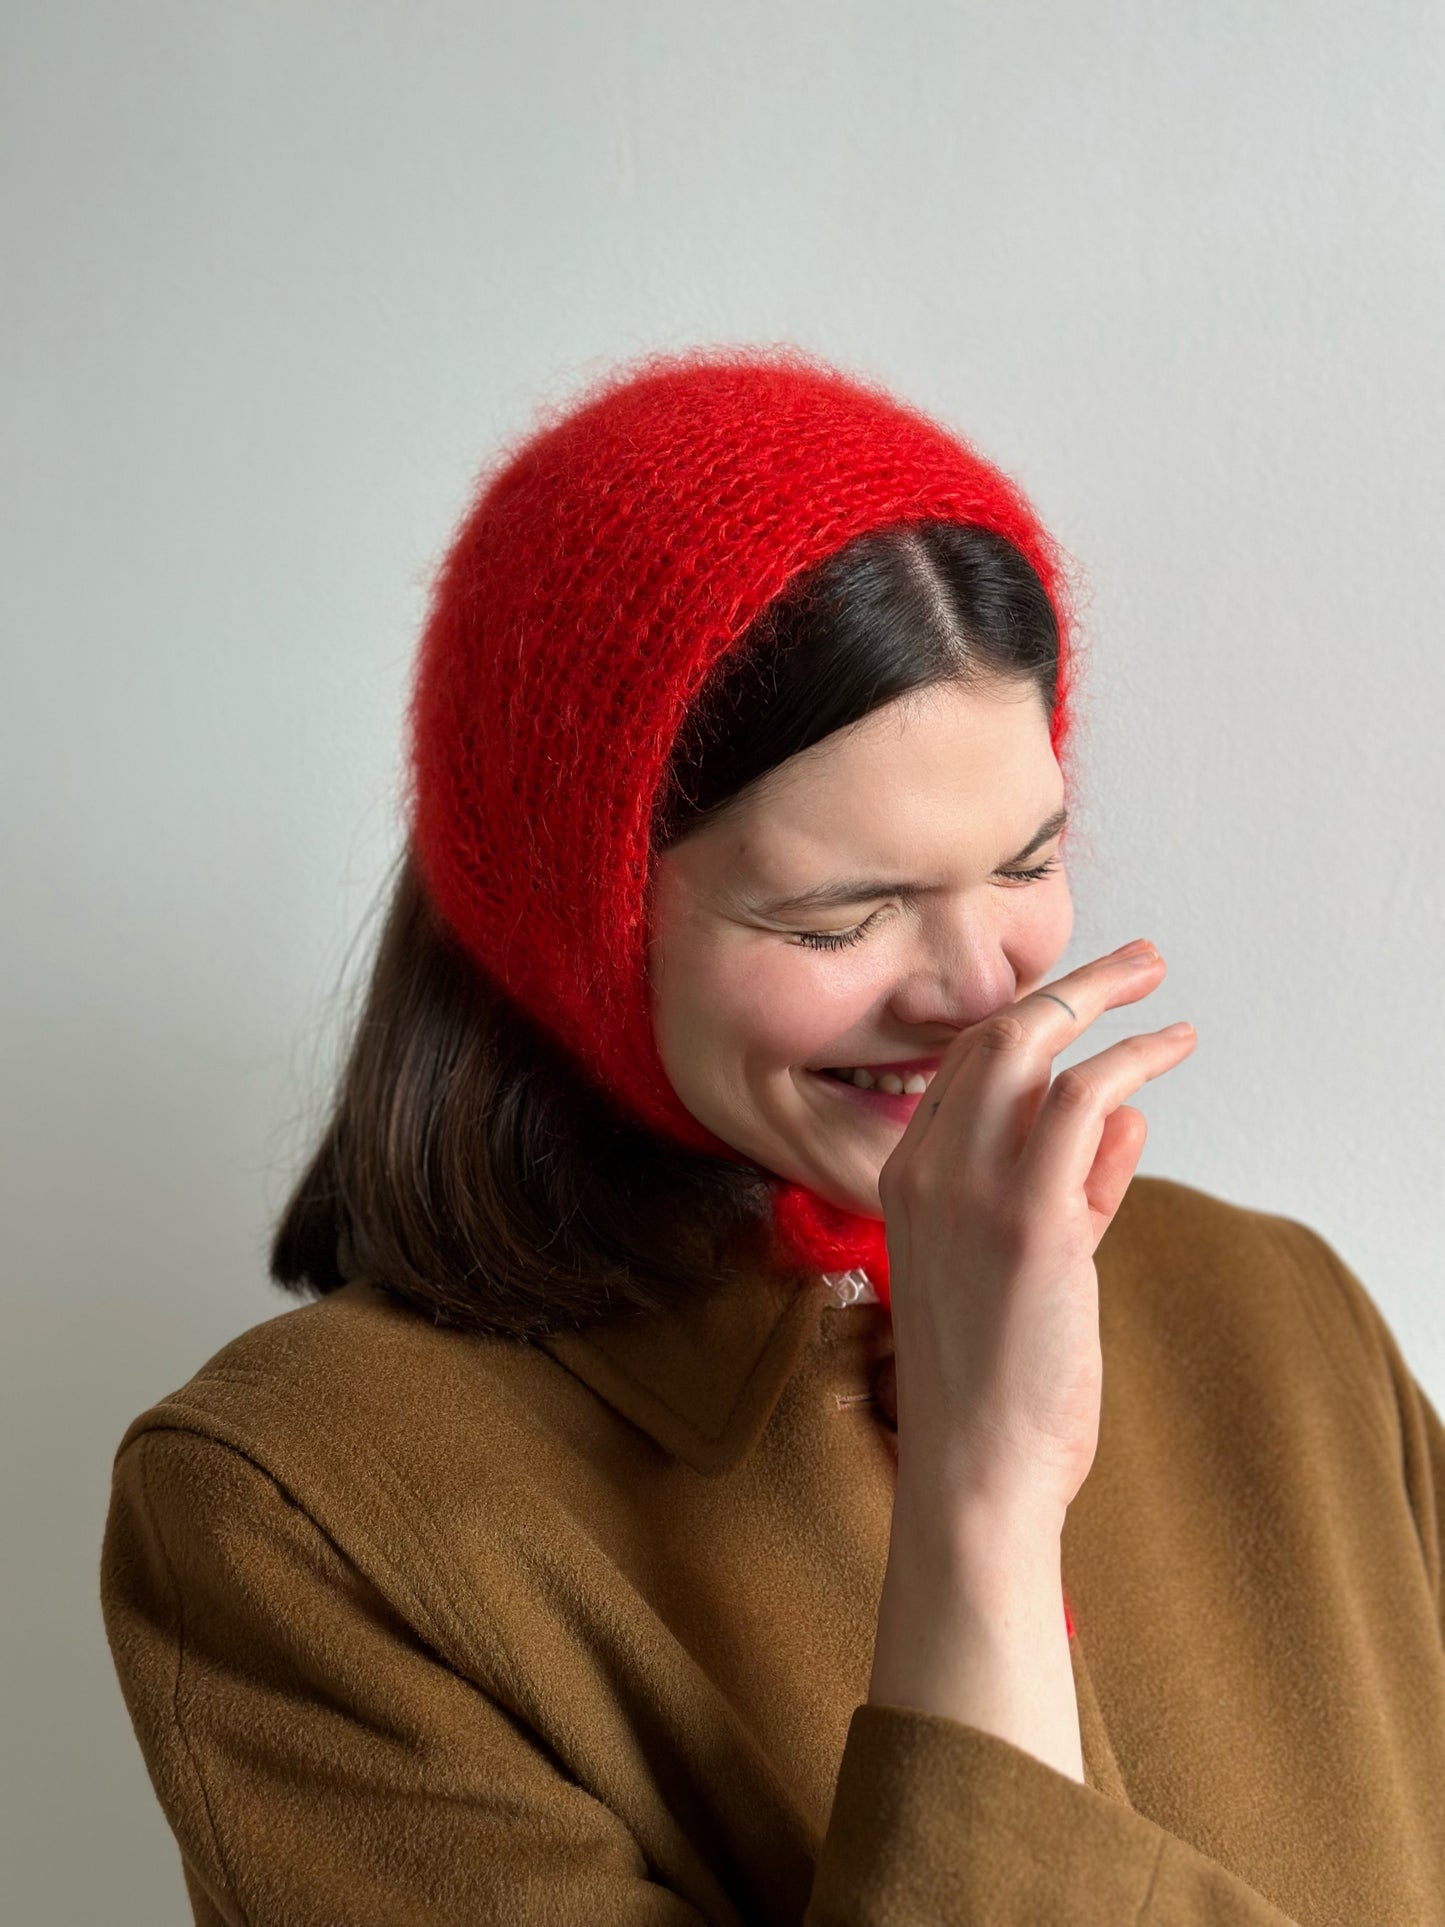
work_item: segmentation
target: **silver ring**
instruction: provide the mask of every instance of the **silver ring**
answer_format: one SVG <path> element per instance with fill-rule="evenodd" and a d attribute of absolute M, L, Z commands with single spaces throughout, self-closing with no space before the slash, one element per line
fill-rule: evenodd
<path fill-rule="evenodd" d="M 1060 1004 L 1077 1023 L 1077 1014 L 1062 998 L 1051 992 L 1045 991 L 1034 993 L 1046 997 Z M 930 1116 L 936 1115 L 941 1100 L 930 1104 Z"/>

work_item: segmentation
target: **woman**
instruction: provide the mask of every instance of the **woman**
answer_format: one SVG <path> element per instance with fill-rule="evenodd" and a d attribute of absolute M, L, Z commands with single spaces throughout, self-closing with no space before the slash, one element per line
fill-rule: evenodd
<path fill-rule="evenodd" d="M 1308 1226 L 1135 1172 L 1145 1127 L 1126 1099 L 1191 1052 L 1188 1025 L 1140 1031 L 1051 1079 L 1051 1061 L 1108 1008 L 1140 1002 L 1164 977 L 1148 943 L 1052 977 L 1073 925 L 1063 859 L 1074 638 L 1064 559 L 1017 488 L 958 437 L 880 390 L 793 349 L 651 356 L 545 421 L 485 478 L 438 575 L 412 696 L 408 847 L 331 1123 L 276 1232 L 274 1276 L 315 1299 L 256 1325 L 132 1423 L 119 1447 L 103 1556 L 102 1603 L 121 1683 L 203 1927 L 481 1923 L 1147 1923 L 1158 1926 L 1445 1922 L 1444 1430 L 1362 1284 Z"/>

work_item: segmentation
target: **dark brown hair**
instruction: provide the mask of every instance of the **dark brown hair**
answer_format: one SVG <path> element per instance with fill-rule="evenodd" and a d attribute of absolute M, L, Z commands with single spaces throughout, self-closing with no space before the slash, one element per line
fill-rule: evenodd
<path fill-rule="evenodd" d="M 326 1294 L 359 1272 L 437 1324 L 527 1339 L 621 1314 L 647 1316 L 765 1257 L 771 1180 L 763 1170 L 673 1147 L 630 1122 L 467 956 L 433 913 L 409 849 L 395 865 L 385 923 L 325 1131 L 280 1217 L 270 1249 L 270 1275 L 288 1290 Z M 1052 716 L 1061 647 L 1053 607 L 1034 569 L 1006 539 L 974 526 L 917 522 L 862 536 L 797 580 L 756 622 L 704 687 L 677 742 L 653 817 L 654 857 L 716 817 L 791 757 L 896 699 L 938 684 L 1031 683 Z"/>

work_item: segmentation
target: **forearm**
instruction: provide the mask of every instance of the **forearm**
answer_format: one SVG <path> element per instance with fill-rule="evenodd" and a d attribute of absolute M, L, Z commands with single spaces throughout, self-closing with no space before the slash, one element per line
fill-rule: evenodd
<path fill-rule="evenodd" d="M 934 1501 L 900 1487 L 895 1505 L 868 1698 L 870 1704 L 910 1707 L 948 1717 L 1003 1738 L 1081 1783 L 1084 1779 L 1078 1713 L 1062 1598 L 1060 1522 L 978 1509 L 962 1519 L 948 1519 Z"/>

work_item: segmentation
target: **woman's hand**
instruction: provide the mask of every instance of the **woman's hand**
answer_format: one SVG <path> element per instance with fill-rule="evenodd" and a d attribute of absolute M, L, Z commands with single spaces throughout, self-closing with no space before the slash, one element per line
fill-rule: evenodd
<path fill-rule="evenodd" d="M 1094 1251 L 1127 1192 L 1147 1135 L 1146 1120 L 1123 1100 L 1191 1053 L 1194 1031 L 1132 1035 L 1050 1079 L 1052 1062 L 1103 1010 L 1144 997 L 1162 981 L 1164 962 L 1150 946 L 1137 956 L 1114 955 L 1090 962 L 958 1034 L 879 1176 L 888 1250 L 895 1351 L 875 1386 L 881 1407 L 899 1430 L 899 1481 L 927 1489 L 929 1505 L 1019 1508 L 1059 1524 L 1093 1464 L 1098 1438 L 1102 1377 Z"/>

